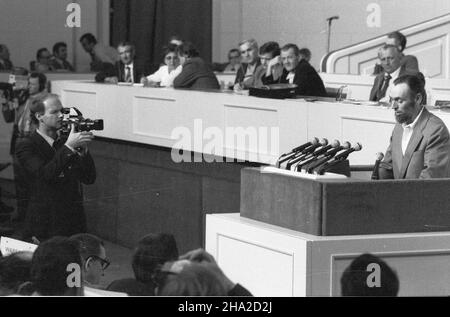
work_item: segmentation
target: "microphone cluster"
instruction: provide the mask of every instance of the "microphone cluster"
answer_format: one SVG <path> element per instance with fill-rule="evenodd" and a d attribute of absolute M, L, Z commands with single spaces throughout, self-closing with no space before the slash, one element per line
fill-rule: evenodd
<path fill-rule="evenodd" d="M 311 174 L 323 175 L 326 172 L 331 170 L 346 160 L 351 153 L 362 150 L 362 146 L 359 142 L 352 146 L 350 142 L 347 141 L 341 144 L 337 139 L 330 143 L 324 138 L 320 140 L 315 137 L 310 141 L 291 150 L 291 151 L 280 156 L 276 164 L 278 168 L 301 172 Z"/>

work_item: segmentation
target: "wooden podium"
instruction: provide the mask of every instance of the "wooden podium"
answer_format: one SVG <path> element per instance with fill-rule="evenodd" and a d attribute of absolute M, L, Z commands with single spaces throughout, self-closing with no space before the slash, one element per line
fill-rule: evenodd
<path fill-rule="evenodd" d="M 261 168 L 246 168 L 241 171 L 241 197 L 240 212 L 241 216 L 266 223 L 309 234 L 321 236 L 424 232 L 443 231 L 450 231 L 450 180 L 446 179 L 426 180 L 397 180 L 367 181 L 351 179 L 308 179 L 268 172 Z"/>

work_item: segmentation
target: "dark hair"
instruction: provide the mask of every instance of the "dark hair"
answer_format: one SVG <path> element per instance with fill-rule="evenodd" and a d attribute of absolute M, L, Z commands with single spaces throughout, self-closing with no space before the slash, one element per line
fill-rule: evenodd
<path fill-rule="evenodd" d="M 177 47 L 179 47 L 175 44 L 171 44 L 169 43 L 168 45 L 164 46 L 162 50 L 163 54 L 162 53 L 163 60 L 164 60 L 166 56 L 170 53 L 177 53 Z"/>
<path fill-rule="evenodd" d="M 72 241 L 76 241 L 79 245 L 79 252 L 85 262 L 89 256 L 99 256 L 101 252 L 101 248 L 105 246 L 101 239 L 94 235 L 86 233 L 81 233 L 71 236 L 69 239 Z"/>
<path fill-rule="evenodd" d="M 186 42 L 177 47 L 177 51 L 180 56 L 181 55 L 188 57 L 197 57 L 199 56 L 199 52 L 194 45 L 190 42 Z"/>
<path fill-rule="evenodd" d="M 282 51 L 289 51 L 287 50 L 292 49 L 294 50 L 294 54 L 297 56 L 299 56 L 299 49 L 297 45 L 292 43 L 287 43 L 289 44 L 284 45 L 281 50 Z"/>
<path fill-rule="evenodd" d="M 299 55 L 302 55 L 303 56 L 305 60 L 309 61 L 310 60 L 312 55 L 310 50 L 307 48 L 303 48 L 299 50 Z"/>
<path fill-rule="evenodd" d="M 58 54 L 59 53 L 59 49 L 63 47 L 67 48 L 67 44 L 63 42 L 58 42 L 55 44 L 54 45 L 52 50 L 54 55 Z"/>
<path fill-rule="evenodd" d="M 26 282 L 30 281 L 31 277 L 32 252 L 18 252 L 5 257 L 0 258 L 0 289 L 5 289 L 17 295 L 19 288 L 19 286 Z"/>
<path fill-rule="evenodd" d="M 83 35 L 80 38 L 80 42 L 84 41 L 82 40 L 86 40 L 90 43 L 97 44 L 97 41 L 94 35 L 90 33 L 87 33 Z"/>
<path fill-rule="evenodd" d="M 341 278 L 341 288 L 342 296 L 397 296 L 399 288 L 399 281 L 395 272 L 381 259 L 371 254 L 363 254 L 352 261 L 349 267 L 346 268 Z M 374 273 L 367 268 L 372 264 L 376 264 L 379 266 L 380 282 L 379 286 L 370 287 L 367 283 L 369 275 Z"/>
<path fill-rule="evenodd" d="M 236 54 L 237 52 L 240 58 L 240 51 L 236 48 L 232 48 L 234 49 L 229 50 L 228 54 L 228 58 L 230 58 L 231 53 L 235 52 Z"/>
<path fill-rule="evenodd" d="M 33 72 L 30 74 L 30 78 L 38 78 L 39 80 L 39 92 L 41 92 L 46 88 L 47 82 L 47 78 L 45 75 L 45 74 L 37 72 Z"/>
<path fill-rule="evenodd" d="M 280 54 L 280 48 L 278 43 L 273 41 L 271 41 L 264 44 L 260 47 L 259 52 L 261 55 L 271 53 L 272 55 L 272 57 L 279 56 Z"/>
<path fill-rule="evenodd" d="M 400 52 L 402 52 L 405 48 L 407 43 L 407 39 L 406 38 L 401 32 L 397 31 L 390 33 L 386 36 L 389 38 L 397 39 L 400 44 Z"/>
<path fill-rule="evenodd" d="M 162 234 L 149 234 L 140 240 L 133 256 L 132 265 L 136 280 L 145 283 L 151 283 L 153 275 L 156 269 L 167 261 L 173 261 L 178 259 L 178 250 L 174 236 L 170 234 L 160 233 Z"/>
<path fill-rule="evenodd" d="M 422 98 L 422 104 L 426 104 L 426 99 L 427 99 L 426 95 L 425 86 L 426 83 L 424 75 L 420 72 L 419 72 L 415 74 L 409 74 L 403 75 L 399 77 L 394 81 L 394 85 L 396 85 L 404 83 L 408 86 L 413 96 L 418 95 L 416 94 L 421 94 Z"/>
<path fill-rule="evenodd" d="M 41 48 L 37 51 L 36 56 L 37 61 L 40 59 L 41 55 L 44 51 L 48 51 L 49 53 L 50 55 L 50 53 L 47 48 Z"/>
<path fill-rule="evenodd" d="M 65 295 L 69 290 L 74 290 L 67 285 L 67 279 L 72 272 L 67 271 L 69 264 L 76 264 L 81 268 L 82 262 L 79 250 L 79 246 L 75 242 L 63 237 L 54 237 L 40 244 L 36 250 L 32 259 L 31 278 L 34 288 L 40 295 L 49 296 Z"/>
<path fill-rule="evenodd" d="M 180 273 L 176 274 L 167 275 L 158 289 L 158 295 L 161 296 L 227 296 L 227 290 L 215 272 L 209 264 L 191 263 L 185 266 Z"/>

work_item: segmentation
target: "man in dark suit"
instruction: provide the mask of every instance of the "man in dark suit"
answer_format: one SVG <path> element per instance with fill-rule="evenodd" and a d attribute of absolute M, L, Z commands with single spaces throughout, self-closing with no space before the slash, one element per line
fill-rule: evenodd
<path fill-rule="evenodd" d="M 26 171 L 30 185 L 30 200 L 27 213 L 24 239 L 28 239 L 33 236 L 40 240 L 44 240 L 54 236 L 68 236 L 86 231 L 85 216 L 82 203 L 83 197 L 80 183 L 87 184 L 93 184 L 96 178 L 96 172 L 94 163 L 87 146 L 93 140 L 93 134 L 89 132 L 77 132 L 74 124 L 67 138 L 58 138 L 58 132 L 62 126 L 62 105 L 57 95 L 49 94 L 40 101 L 32 104 L 30 110 L 33 121 L 38 125 L 38 129 L 29 137 L 22 140 L 16 147 L 16 154 L 20 163 Z"/>
<path fill-rule="evenodd" d="M 302 58 L 298 46 L 294 44 L 286 44 L 281 50 L 280 61 L 284 67 L 283 72 L 280 78 L 276 80 L 271 74 L 269 77 L 263 76 L 262 80 L 264 84 L 283 83 L 297 84 L 296 93 L 297 95 L 310 96 L 326 96 L 326 92 L 324 84 L 317 72 L 307 61 L 308 60 Z M 270 62 L 269 67 L 273 67 L 272 63 L 277 61 L 274 60 Z"/>
<path fill-rule="evenodd" d="M 378 55 L 383 71 L 376 76 L 370 95 L 370 100 L 373 101 L 389 102 L 389 92 L 394 86 L 394 82 L 397 78 L 406 74 L 413 74 L 417 73 L 415 70 L 407 68 L 406 64 L 402 64 L 401 60 L 402 56 L 397 46 L 386 44 L 380 48 Z"/>
<path fill-rule="evenodd" d="M 252 85 L 255 71 L 261 64 L 258 53 L 258 43 L 254 39 L 250 39 L 239 43 L 239 48 L 241 55 L 241 64 L 237 72 L 235 80 L 234 90 L 239 91 L 243 89 L 249 89 Z"/>
<path fill-rule="evenodd" d="M 13 69 L 13 65 L 11 61 L 10 60 L 10 55 L 9 50 L 7 46 L 3 44 L 0 44 L 0 71 L 9 71 Z"/>
<path fill-rule="evenodd" d="M 446 178 L 450 177 L 450 140 L 449 131 L 441 119 L 427 111 L 422 104 L 424 93 L 424 81 L 416 75 L 405 75 L 397 79 L 394 83 L 394 87 L 391 91 L 390 96 L 397 123 L 394 128 L 390 143 L 383 161 L 381 162 L 379 171 L 381 179 L 415 179 Z"/>
<path fill-rule="evenodd" d="M 118 45 L 118 51 L 120 59 L 114 66 L 108 67 L 104 70 L 97 74 L 95 80 L 98 82 L 104 82 L 117 84 L 118 82 L 133 83 L 141 83 L 141 78 L 146 76 L 144 69 L 135 59 L 135 48 L 133 44 L 127 42 L 123 42 Z"/>

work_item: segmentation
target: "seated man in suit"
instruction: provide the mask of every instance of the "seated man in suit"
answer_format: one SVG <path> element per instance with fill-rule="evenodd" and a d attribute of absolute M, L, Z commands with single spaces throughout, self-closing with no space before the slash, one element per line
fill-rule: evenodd
<path fill-rule="evenodd" d="M 243 89 L 249 89 L 252 85 L 253 81 L 253 77 L 257 67 L 261 65 L 260 60 L 258 54 L 258 46 L 257 42 L 253 39 L 249 39 L 239 43 L 239 48 L 241 55 L 241 65 L 238 70 L 236 76 L 234 88 L 235 91 L 239 91 Z"/>
<path fill-rule="evenodd" d="M 104 82 L 117 84 L 118 82 L 133 83 L 140 83 L 142 78 L 146 76 L 145 75 L 143 68 L 135 59 L 135 46 L 132 44 L 127 42 L 123 42 L 119 44 L 117 49 L 119 53 L 120 61 L 116 63 L 113 67 L 108 67 L 103 71 L 99 72 L 96 76 L 95 80 L 98 82 Z"/>
<path fill-rule="evenodd" d="M 326 92 L 324 84 L 321 78 L 313 67 L 300 55 L 300 51 L 297 45 L 293 44 L 286 44 L 281 50 L 281 62 L 284 68 L 282 75 L 278 80 L 272 77 L 274 76 L 263 76 L 263 84 L 284 83 L 297 84 L 296 93 L 297 95 L 310 96 L 326 96 Z"/>
<path fill-rule="evenodd" d="M 383 71 L 375 78 L 373 86 L 370 95 L 370 101 L 378 101 L 386 103 L 390 102 L 389 101 L 389 94 L 392 89 L 394 85 L 394 81 L 399 77 L 406 74 L 414 74 L 418 73 L 411 69 L 407 69 L 405 64 L 401 64 L 401 54 L 398 48 L 393 45 L 386 44 L 382 47 L 381 47 L 378 53 L 379 58 Z"/>
<path fill-rule="evenodd" d="M 3 44 L 0 44 L 0 71 L 9 71 L 13 69 L 13 65 L 11 61 L 10 60 L 10 55 L 9 50 L 7 46 Z"/>
<path fill-rule="evenodd" d="M 422 99 L 424 95 L 424 81 L 416 75 L 406 75 L 396 79 L 394 86 L 389 94 L 397 123 L 394 128 L 390 143 L 384 159 L 381 163 L 379 171 L 381 179 L 415 179 L 446 178 L 450 177 L 450 142 L 449 131 L 441 119 L 429 112 L 422 104 Z"/>
<path fill-rule="evenodd" d="M 406 47 L 407 41 L 406 37 L 400 32 L 396 31 L 389 34 L 387 36 L 386 44 L 395 46 L 399 49 L 401 58 L 401 63 L 404 67 L 412 72 L 419 72 L 418 60 L 415 56 L 411 55 L 404 55 L 403 51 Z M 374 76 L 382 72 L 384 68 L 379 64 L 375 64 Z"/>
<path fill-rule="evenodd" d="M 53 47 L 53 57 L 50 63 L 54 70 L 60 72 L 74 72 L 75 70 L 71 64 L 67 61 L 67 44 L 63 42 L 57 42 Z"/>
<path fill-rule="evenodd" d="M 34 63 L 34 67 L 33 71 L 39 72 L 41 73 L 54 71 L 54 69 L 52 65 L 51 64 L 51 57 L 52 57 L 48 49 L 46 48 L 42 48 L 37 51 L 36 56 L 36 62 Z"/>

